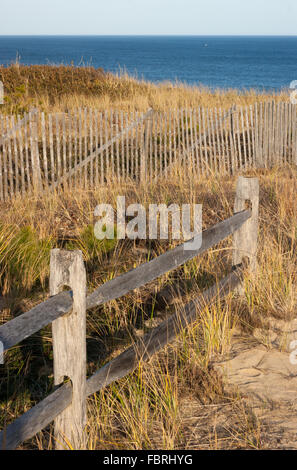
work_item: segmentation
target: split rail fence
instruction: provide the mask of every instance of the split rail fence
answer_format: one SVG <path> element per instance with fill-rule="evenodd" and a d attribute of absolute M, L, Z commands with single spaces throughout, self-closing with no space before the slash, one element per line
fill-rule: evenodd
<path fill-rule="evenodd" d="M 297 164 L 296 104 L 267 102 L 245 107 L 233 107 L 228 110 L 199 108 L 195 109 L 179 109 L 157 112 L 150 110 L 143 114 L 137 112 L 127 113 L 116 111 L 101 112 L 91 109 L 81 109 L 67 113 L 46 114 L 35 109 L 21 117 L 9 116 L 0 116 L 0 200 L 7 200 L 18 194 L 24 194 L 31 190 L 41 191 L 67 185 L 71 187 L 78 185 L 88 188 L 118 179 L 148 181 L 179 172 L 181 168 L 198 176 L 211 173 L 234 174 L 249 168 L 266 168 L 287 163 Z"/>
<path fill-rule="evenodd" d="M 245 257 L 249 259 L 248 269 L 256 271 L 256 259 L 258 224 L 259 186 L 258 178 L 238 178 L 234 215 L 227 219 L 202 232 L 202 243 L 199 249 L 189 250 L 187 245 L 194 240 L 186 242 L 154 259 L 98 287 L 93 293 L 86 295 L 86 273 L 81 252 L 55 249 L 51 253 L 50 278 L 50 298 L 32 309 L 0 326 L 0 338 L 5 352 L 44 327 L 52 323 L 54 365 L 54 381 L 56 389 L 42 401 L 1 431 L 0 436 L 0 449 L 13 449 L 23 442 L 31 438 L 54 421 L 54 434 L 57 449 L 67 448 L 69 442 L 74 449 L 85 448 L 87 439 L 84 429 L 87 421 L 86 398 L 124 376 L 136 368 L 140 361 L 145 361 L 169 343 L 185 328 L 197 319 L 197 313 L 213 303 L 218 296 L 223 296 L 235 289 L 240 293 L 244 273 Z M 100 369 L 87 380 L 86 375 L 86 310 L 116 299 L 174 269 L 210 249 L 233 234 L 233 267 L 231 273 L 211 287 L 204 291 L 195 299 L 184 305 L 183 312 L 177 312 Z M 71 291 L 61 291 L 64 285 L 70 286 Z M 246 210 L 246 201 L 250 201 L 251 209 Z M 71 380 L 64 382 L 65 376 Z"/>

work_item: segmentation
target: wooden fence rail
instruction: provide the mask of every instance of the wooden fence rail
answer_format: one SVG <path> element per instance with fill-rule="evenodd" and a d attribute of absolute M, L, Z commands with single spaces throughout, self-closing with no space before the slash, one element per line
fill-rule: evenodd
<path fill-rule="evenodd" d="M 132 290 L 136 289 L 150 282 L 164 274 L 178 267 L 198 255 L 203 253 L 230 235 L 234 234 L 251 216 L 249 209 L 236 214 L 229 218 L 202 232 L 202 246 L 198 249 L 194 251 L 187 249 L 187 245 L 192 244 L 193 240 L 187 242 L 134 269 L 111 280 L 99 287 L 91 294 L 87 296 L 86 303 L 87 309 L 90 309 L 125 295 Z M 11 348 L 57 319 L 63 316 L 71 311 L 73 302 L 72 291 L 65 291 L 50 298 L 46 301 L 38 305 L 29 311 L 0 326 L 0 339 L 3 345 L 5 351 Z"/>
<path fill-rule="evenodd" d="M 86 380 L 86 309 L 120 297 L 184 263 L 209 249 L 230 235 L 234 236 L 234 250 L 233 259 L 241 262 L 244 257 L 248 257 L 253 270 L 255 266 L 257 236 L 259 187 L 257 179 L 240 177 L 238 181 L 235 208 L 242 207 L 247 199 L 253 204 L 251 210 L 244 210 L 209 229 L 202 232 L 202 246 L 194 251 L 186 250 L 187 242 L 147 263 L 102 285 L 90 295 L 86 295 L 86 276 L 81 253 L 77 251 L 52 250 L 51 257 L 50 290 L 53 297 L 26 313 L 8 322 L 0 327 L 0 338 L 5 350 L 13 346 L 49 323 L 53 322 L 54 376 L 56 389 L 53 393 L 0 432 L 0 445 L 2 449 L 12 449 L 31 437 L 55 420 L 56 449 L 65 448 L 67 440 L 76 448 L 85 448 L 84 426 L 86 421 L 86 398 L 106 386 L 133 371 L 139 362 L 148 359 L 176 337 L 180 332 L 197 318 L 197 312 L 202 310 L 216 299 L 239 287 L 243 278 L 242 263 L 234 265 L 233 271 L 222 280 L 185 305 L 182 311 L 176 313 Z M 71 291 L 58 293 L 65 284 L 70 286 Z M 72 381 L 63 384 L 65 375 Z"/>
<path fill-rule="evenodd" d="M 47 114 L 33 110 L 22 117 L 0 116 L 0 200 L 7 200 L 18 194 L 23 194 L 34 190 L 38 192 L 63 186 L 91 188 L 113 180 L 130 179 L 143 182 L 177 173 L 181 168 L 198 176 L 211 173 L 234 174 L 249 168 L 266 168 L 287 163 L 297 165 L 296 105 L 289 103 L 267 102 L 244 107 L 232 106 L 227 112 L 217 108 L 173 109 L 163 113 L 150 110 L 143 114 L 137 112 L 127 113 L 114 110 L 102 112 L 91 109 L 80 109 L 67 113 Z"/>

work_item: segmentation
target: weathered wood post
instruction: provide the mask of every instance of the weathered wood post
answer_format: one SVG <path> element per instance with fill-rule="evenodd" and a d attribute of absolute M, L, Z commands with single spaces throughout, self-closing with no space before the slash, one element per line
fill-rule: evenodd
<path fill-rule="evenodd" d="M 234 213 L 240 212 L 246 209 L 246 204 L 250 201 L 252 216 L 233 234 L 233 266 L 240 265 L 245 257 L 249 257 L 249 266 L 250 272 L 254 273 L 257 268 L 257 261 L 256 257 L 257 253 L 258 223 L 259 195 L 259 182 L 258 178 L 248 178 L 241 176 L 239 176 L 237 183 Z"/>
<path fill-rule="evenodd" d="M 239 168 L 238 155 L 236 148 L 236 131 L 235 120 L 235 116 L 237 112 L 237 105 L 235 105 L 231 107 L 230 121 L 230 135 L 231 155 L 230 154 L 231 162 L 231 173 L 233 176 L 236 172 L 237 168 Z"/>
<path fill-rule="evenodd" d="M 297 108 L 296 104 L 291 104 L 292 125 L 292 163 L 297 166 L 297 115 L 296 117 Z"/>
<path fill-rule="evenodd" d="M 0 79 L 0 105 L 4 104 L 4 86 L 2 81 Z"/>
<path fill-rule="evenodd" d="M 75 449 L 83 449 L 85 445 L 84 428 L 86 424 L 86 274 L 81 251 L 68 251 L 56 249 L 51 251 L 50 270 L 50 296 L 58 294 L 66 284 L 71 288 L 73 297 L 73 308 L 71 313 L 54 321 L 52 325 L 54 365 L 54 380 L 55 386 L 63 383 L 65 377 L 71 379 L 73 390 L 72 404 L 55 419 L 55 436 L 57 449 L 64 449 L 70 446 Z"/>
<path fill-rule="evenodd" d="M 33 109 L 34 110 L 30 110 L 29 117 L 30 122 L 31 140 L 31 152 L 32 170 L 33 186 L 36 193 L 40 192 L 42 188 L 42 184 L 40 164 L 38 144 L 38 114 L 37 110 Z"/>
<path fill-rule="evenodd" d="M 257 103 L 255 103 L 255 153 L 255 167 L 258 168 L 263 168 L 263 141 L 262 137 L 263 131 L 263 106 L 261 102 L 258 107 Z"/>
<path fill-rule="evenodd" d="M 152 113 L 146 118 L 145 122 L 144 131 L 143 144 L 141 153 L 140 170 L 140 179 L 141 183 L 145 183 L 147 176 L 147 164 L 149 156 L 149 150 L 150 140 L 152 129 Z"/>

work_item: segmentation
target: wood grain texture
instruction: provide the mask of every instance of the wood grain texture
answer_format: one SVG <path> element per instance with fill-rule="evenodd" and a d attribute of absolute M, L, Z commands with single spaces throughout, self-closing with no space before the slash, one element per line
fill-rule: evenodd
<path fill-rule="evenodd" d="M 152 129 L 152 120 L 150 115 L 145 121 L 144 130 L 143 143 L 141 152 L 140 167 L 140 180 L 143 184 L 146 181 L 148 173 L 148 163 L 149 153 L 150 137 Z"/>
<path fill-rule="evenodd" d="M 251 212 L 252 212 L 251 218 L 244 223 L 233 235 L 233 265 L 235 266 L 241 264 L 244 257 L 249 257 L 250 269 L 253 273 L 256 270 L 257 264 L 256 256 L 257 252 L 258 222 L 259 198 L 259 180 L 256 178 L 247 178 L 240 176 L 237 182 L 236 197 L 235 201 L 234 212 L 237 213 L 245 208 L 247 201 L 250 201 L 252 206 Z"/>
<path fill-rule="evenodd" d="M 31 115 L 30 113 L 31 122 L 30 120 L 31 138 L 31 152 L 32 166 L 33 184 L 34 190 L 38 193 L 41 191 L 42 187 L 41 171 L 40 166 L 40 161 L 38 143 L 38 116 L 35 112 Z"/>
<path fill-rule="evenodd" d="M 0 340 L 4 346 L 4 351 L 16 345 L 60 317 L 70 312 L 72 307 L 72 291 L 64 291 L 33 308 L 29 311 L 7 322 L 0 326 Z"/>
<path fill-rule="evenodd" d="M 71 380 L 73 389 L 72 404 L 57 416 L 55 420 L 55 429 L 56 449 L 66 449 L 70 444 L 73 449 L 84 449 L 85 443 L 84 428 L 86 424 L 86 308 L 86 273 L 81 250 L 71 251 L 55 249 L 51 251 L 50 276 L 50 295 L 56 295 L 66 285 L 72 288 L 73 296 L 73 307 L 70 314 L 54 321 L 52 325 L 54 368 L 54 382 L 56 386 L 63 383 L 65 376 Z"/>
<path fill-rule="evenodd" d="M 29 115 L 25 112 L 25 116 L 24 135 L 25 155 L 26 169 L 25 173 L 26 173 L 27 180 L 28 190 L 31 190 L 32 185 L 31 172 L 29 162 L 29 127 L 28 129 Z"/>

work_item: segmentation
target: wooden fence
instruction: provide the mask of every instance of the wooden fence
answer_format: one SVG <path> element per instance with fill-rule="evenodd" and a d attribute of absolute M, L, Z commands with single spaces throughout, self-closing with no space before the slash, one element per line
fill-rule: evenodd
<path fill-rule="evenodd" d="M 144 114 L 136 112 L 126 113 L 118 111 L 100 112 L 90 109 L 82 109 L 69 113 L 46 114 L 37 110 L 25 113 L 24 117 L 0 116 L 0 200 L 6 200 L 17 194 L 23 194 L 32 189 L 39 191 L 68 184 L 72 187 L 78 185 L 88 188 L 119 178 L 145 181 L 172 174 L 181 168 L 199 175 L 212 173 L 231 174 L 250 168 L 265 168 L 286 163 L 297 164 L 296 105 L 285 103 L 266 102 L 247 107 L 233 107 L 224 112 L 220 109 L 175 109 L 164 113 L 151 110 Z"/>
<path fill-rule="evenodd" d="M 77 251 L 52 250 L 50 272 L 50 298 L 27 312 L 0 326 L 0 339 L 5 351 L 52 322 L 54 362 L 54 377 L 56 389 L 45 399 L 0 432 L 0 449 L 12 449 L 33 436 L 55 420 L 55 440 L 57 449 L 67 448 L 67 442 L 77 449 L 86 447 L 86 437 L 84 431 L 87 417 L 86 408 L 86 398 L 126 375 L 135 369 L 140 361 L 146 360 L 174 339 L 180 332 L 197 318 L 197 312 L 209 305 L 219 296 L 223 296 L 234 289 L 239 289 L 243 278 L 242 264 L 245 257 L 249 257 L 249 270 L 256 270 L 256 257 L 258 222 L 259 184 L 258 179 L 240 177 L 238 181 L 235 205 L 235 215 L 202 232 L 202 243 L 199 249 L 189 250 L 187 246 L 192 240 L 181 245 L 142 265 L 100 286 L 91 295 L 86 295 L 86 274 L 81 252 Z M 86 380 L 86 310 L 118 298 L 172 270 L 206 251 L 226 238 L 233 234 L 233 271 L 219 282 L 203 292 L 195 299 L 185 305 L 182 313 L 176 313 L 99 370 Z M 246 200 L 251 202 L 251 209 L 245 210 Z M 61 291 L 64 285 L 68 285 L 72 291 Z M 71 382 L 63 383 L 64 377 L 68 377 Z"/>

